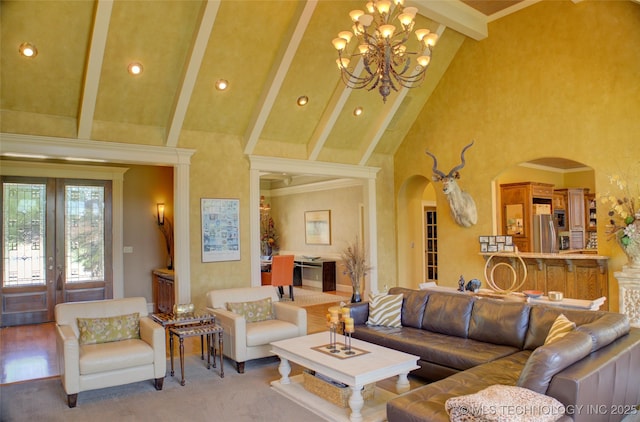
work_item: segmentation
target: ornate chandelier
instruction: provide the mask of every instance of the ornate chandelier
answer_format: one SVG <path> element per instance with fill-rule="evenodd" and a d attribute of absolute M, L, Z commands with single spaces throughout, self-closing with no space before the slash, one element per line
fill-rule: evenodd
<path fill-rule="evenodd" d="M 371 0 L 366 5 L 367 14 L 361 10 L 353 10 L 349 14 L 354 24 L 351 31 L 342 31 L 332 42 L 338 53 L 337 63 L 344 83 L 349 87 L 355 89 L 366 88 L 371 91 L 377 87 L 385 102 L 392 89 L 398 92 L 398 85 L 407 88 L 417 87 L 424 79 L 426 70 L 431 58 L 431 52 L 437 41 L 438 35 L 426 29 L 419 29 L 414 32 L 424 51 L 408 53 L 406 44 L 413 29 L 417 7 L 403 7 L 404 0 L 393 0 L 393 9 L 391 0 Z M 362 76 L 356 74 L 354 68 L 348 68 L 351 62 L 356 62 L 358 57 L 362 57 L 363 65 Z M 350 55 L 345 50 L 354 35 L 358 43 L 357 49 Z M 411 55 L 417 55 L 415 70 L 411 69 Z M 398 30 L 393 23 L 397 20 L 400 26 Z"/>

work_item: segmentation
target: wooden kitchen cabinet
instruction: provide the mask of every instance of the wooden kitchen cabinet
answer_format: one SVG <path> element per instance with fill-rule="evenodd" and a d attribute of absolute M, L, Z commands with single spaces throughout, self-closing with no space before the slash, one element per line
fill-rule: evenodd
<path fill-rule="evenodd" d="M 567 227 L 570 237 L 570 249 L 584 249 L 585 247 L 586 220 L 585 205 L 585 189 L 581 188 L 569 188 L 555 191 L 566 193 L 567 203 L 566 213 Z"/>
<path fill-rule="evenodd" d="M 532 234 L 533 226 L 533 219 L 536 212 L 551 213 L 553 209 L 552 204 L 554 195 L 553 184 L 533 182 L 523 182 L 519 183 L 500 184 L 502 221 L 501 234 L 512 236 L 513 242 L 521 252 L 532 252 L 534 239 Z"/>
<path fill-rule="evenodd" d="M 174 270 L 158 269 L 152 271 L 152 293 L 154 304 L 154 313 L 169 313 L 173 312 L 173 307 L 175 303 L 174 278 Z"/>

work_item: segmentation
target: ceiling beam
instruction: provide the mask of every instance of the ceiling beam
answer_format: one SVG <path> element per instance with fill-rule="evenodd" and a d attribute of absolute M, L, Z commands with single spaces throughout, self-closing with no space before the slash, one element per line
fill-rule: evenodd
<path fill-rule="evenodd" d="M 106 42 L 113 5 L 113 0 L 99 0 L 96 5 L 96 9 L 92 35 L 90 44 L 81 102 L 78 114 L 78 130 L 77 137 L 80 139 L 90 139 L 92 130 L 98 91 L 105 50 Z"/>
<path fill-rule="evenodd" d="M 257 107 L 259 108 L 253 117 L 248 127 L 245 137 L 244 153 L 249 155 L 253 153 L 258 140 L 284 81 L 297 50 L 311 19 L 311 18 L 319 0 L 307 0 L 304 7 L 299 13 L 296 26 L 289 37 L 285 35 L 284 39 L 290 38 L 290 40 L 280 57 L 276 57 L 275 63 L 279 63 L 276 69 L 271 68 L 273 73 L 265 85 L 267 89 L 263 91 Z"/>
<path fill-rule="evenodd" d="M 367 137 L 371 139 L 371 140 L 358 165 L 365 165 L 368 161 L 379 142 L 405 98 L 411 88 L 402 87 L 390 106 L 385 108 L 385 113 L 381 113 L 381 118 L 377 120 L 380 123 L 372 128 Z M 441 24 L 436 31 L 438 38 L 440 38 L 447 26 Z M 429 52 L 429 48 L 427 46 L 421 54 L 425 54 Z M 418 72 L 417 68 L 411 75 L 413 77 Z"/>
<path fill-rule="evenodd" d="M 488 36 L 488 19 L 485 15 L 469 6 L 458 0 L 441 0 L 437 1 L 425 0 L 408 0 L 407 4 L 418 8 L 419 14 L 455 30 L 460 33 L 476 40 L 482 40 Z"/>
<path fill-rule="evenodd" d="M 177 146 L 179 138 L 197 78 L 206 50 L 221 2 L 217 0 L 208 0 L 204 6 L 198 30 L 191 52 L 184 76 L 183 76 L 181 85 L 172 108 L 172 115 L 168 127 L 166 142 L 166 146 L 173 147 Z"/>

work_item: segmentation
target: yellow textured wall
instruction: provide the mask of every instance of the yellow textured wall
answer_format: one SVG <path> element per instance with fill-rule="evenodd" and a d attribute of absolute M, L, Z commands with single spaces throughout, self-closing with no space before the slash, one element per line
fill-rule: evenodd
<path fill-rule="evenodd" d="M 478 236 L 492 231 L 491 183 L 504 169 L 535 158 L 554 156 L 573 159 L 593 168 L 595 172 L 595 191 L 608 190 L 608 175 L 628 166 L 640 156 L 640 4 L 628 1 L 587 1 L 576 3 L 565 1 L 544 1 L 490 24 L 488 38 L 482 41 L 466 40 L 395 156 L 395 186 L 398 194 L 406 182 L 418 176 L 429 178 L 432 162 L 423 152 L 427 148 L 438 156 L 439 165 L 446 170 L 457 164 L 461 148 L 474 138 L 477 142 L 466 154 L 467 163 L 461 174 L 460 185 L 475 198 L 479 215 L 478 224 L 468 229 L 457 226 L 450 216 L 445 196 L 437 189 L 439 237 L 439 283 L 454 286 L 461 273 L 467 278 L 482 278 L 483 260 L 478 254 Z M 605 211 L 600 208 L 598 229 L 600 254 L 609 255 L 610 309 L 617 309 L 617 285 L 612 272 L 619 270 L 626 260 L 618 246 L 605 240 Z M 398 257 L 398 267 L 405 265 L 403 256 Z"/>

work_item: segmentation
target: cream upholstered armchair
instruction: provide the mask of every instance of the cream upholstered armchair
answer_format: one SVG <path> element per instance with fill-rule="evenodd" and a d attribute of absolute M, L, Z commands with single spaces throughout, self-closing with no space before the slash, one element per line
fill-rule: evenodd
<path fill-rule="evenodd" d="M 307 335 L 307 315 L 305 309 L 286 302 L 279 302 L 277 288 L 273 286 L 256 287 L 212 290 L 207 293 L 207 309 L 215 314 L 217 323 L 224 328 L 223 347 L 224 355 L 235 361 L 238 373 L 244 373 L 245 361 L 274 355 L 271 351 L 270 342 Z"/>
<path fill-rule="evenodd" d="M 148 317 L 146 299 L 142 297 L 57 304 L 55 310 L 57 354 L 63 387 L 67 395 L 69 407 L 76 407 L 78 392 L 125 384 L 154 378 L 156 390 L 162 390 L 166 368 L 166 344 L 164 328 Z"/>

